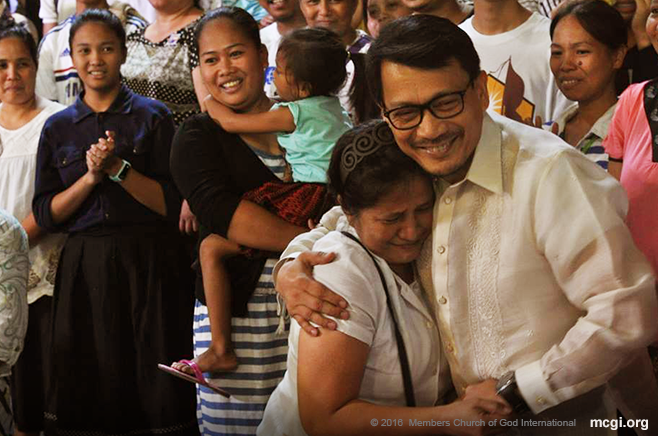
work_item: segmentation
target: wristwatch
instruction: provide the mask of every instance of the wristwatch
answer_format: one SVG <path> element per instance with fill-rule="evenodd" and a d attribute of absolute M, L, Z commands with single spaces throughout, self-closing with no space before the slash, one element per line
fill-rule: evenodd
<path fill-rule="evenodd" d="M 119 183 L 124 181 L 131 167 L 131 165 L 128 161 L 124 160 L 122 160 L 122 165 L 120 169 L 118 170 L 116 174 L 109 176 L 109 179 L 115 182 Z"/>
<path fill-rule="evenodd" d="M 507 402 L 517 414 L 521 414 L 530 411 L 529 407 L 519 392 L 515 377 L 515 372 L 511 371 L 501 377 L 496 386 L 496 393 L 507 401 Z"/>

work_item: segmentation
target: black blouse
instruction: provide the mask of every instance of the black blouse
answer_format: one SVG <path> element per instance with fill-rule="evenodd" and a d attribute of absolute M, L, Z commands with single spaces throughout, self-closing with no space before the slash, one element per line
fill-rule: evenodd
<path fill-rule="evenodd" d="M 174 138 L 171 157 L 171 172 L 178 187 L 199 221 L 208 231 L 226 238 L 231 220 L 243 194 L 262 185 L 267 182 L 279 180 L 263 163 L 242 139 L 236 134 L 226 132 L 206 114 L 199 114 L 189 118 L 181 125 Z"/>
<path fill-rule="evenodd" d="M 267 182 L 279 180 L 238 135 L 226 132 L 206 114 L 200 114 L 188 118 L 177 131 L 173 142 L 171 158 L 171 172 L 178 187 L 201 225 L 199 240 L 212 233 L 226 238 L 231 221 L 244 193 L 259 187 Z M 226 267 L 230 274 L 232 296 L 231 303 L 233 316 L 245 315 L 248 300 L 255 289 L 267 258 L 249 259 L 243 256 L 236 256 L 226 260 Z M 198 300 L 205 304 L 205 298 L 200 271 L 198 271 L 196 293 Z"/>
<path fill-rule="evenodd" d="M 94 113 L 83 101 L 84 93 L 80 95 L 73 105 L 51 116 L 44 125 L 38 149 L 35 193 L 33 201 L 33 210 L 37 223 L 50 232 L 76 232 L 100 226 L 115 226 L 153 223 L 166 220 L 176 223 L 180 212 L 181 197 L 172 180 L 169 169 L 170 146 L 174 133 L 173 118 L 164 104 L 132 93 L 128 88 L 122 85 L 119 95 L 106 112 Z M 56 224 L 52 218 L 51 204 L 54 197 L 72 185 L 87 172 L 86 151 L 101 138 L 105 137 L 106 130 L 115 131 L 116 154 L 127 161 L 140 173 L 159 182 L 163 190 L 167 213 L 166 219 L 140 203 L 118 184 L 106 178 L 98 184 L 74 214 L 64 223 Z"/>

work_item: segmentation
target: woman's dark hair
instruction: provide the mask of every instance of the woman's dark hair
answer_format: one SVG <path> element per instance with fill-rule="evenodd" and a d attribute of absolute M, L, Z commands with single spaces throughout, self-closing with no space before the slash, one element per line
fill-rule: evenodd
<path fill-rule="evenodd" d="M 552 40 L 555 29 L 560 21 L 569 16 L 574 16 L 585 30 L 595 39 L 606 46 L 611 50 L 616 50 L 626 45 L 627 41 L 627 29 L 623 18 L 617 10 L 603 1 L 597 0 L 576 0 L 567 2 L 560 6 L 557 11 L 551 22 L 550 29 L 550 36 Z"/>
<path fill-rule="evenodd" d="M 420 14 L 400 18 L 390 22 L 380 31 L 380 35 L 373 43 L 368 52 L 366 70 L 369 85 L 376 102 L 383 107 L 381 68 L 382 62 L 387 61 L 414 68 L 429 70 L 446 67 L 451 61 L 456 60 L 468 75 L 471 81 L 475 80 L 480 72 L 480 60 L 471 40 L 465 32 L 453 23 L 446 19 L 424 14 Z"/>
<path fill-rule="evenodd" d="M 359 53 L 353 53 L 349 55 L 354 65 L 354 75 L 350 89 L 350 104 L 352 108 L 352 117 L 355 125 L 363 123 L 369 120 L 381 118 L 381 111 L 371 94 L 367 83 L 366 70 L 366 55 Z"/>
<path fill-rule="evenodd" d="M 194 44 L 196 52 L 199 53 L 199 40 L 202 33 L 208 23 L 215 20 L 224 19 L 228 19 L 238 26 L 247 38 L 254 44 L 256 48 L 260 48 L 261 44 L 260 33 L 258 24 L 252 16 L 242 8 L 232 7 L 221 7 L 210 11 L 204 15 L 196 25 L 194 35 Z"/>
<path fill-rule="evenodd" d="M 414 176 L 420 176 L 431 180 L 430 175 L 423 170 L 415 161 L 403 153 L 394 141 L 383 144 L 373 153 L 364 157 L 348 175 L 342 181 L 341 172 L 341 162 L 346 148 L 354 144 L 357 137 L 361 140 L 369 133 L 375 134 L 376 129 L 387 129 L 391 138 L 390 127 L 382 120 L 371 120 L 352 129 L 341 136 L 337 142 L 333 151 L 328 171 L 329 187 L 330 193 L 336 197 L 340 196 L 341 205 L 345 212 L 351 215 L 357 215 L 361 210 L 374 206 L 392 188 Z"/>
<path fill-rule="evenodd" d="M 72 48 L 75 35 L 80 28 L 89 23 L 101 23 L 114 33 L 119 40 L 121 48 L 126 52 L 126 36 L 124 27 L 118 17 L 106 9 L 86 9 L 83 13 L 76 17 L 70 29 L 69 42 L 69 47 Z"/>
<path fill-rule="evenodd" d="M 3 16 L 0 20 L 0 41 L 7 38 L 15 38 L 20 40 L 25 45 L 32 60 L 36 66 L 38 63 L 37 48 L 33 37 L 29 32 L 23 23 L 17 24 L 11 16 L 7 18 Z"/>
<path fill-rule="evenodd" d="M 362 6 L 362 22 L 366 30 L 367 30 L 368 16 L 368 11 L 367 13 L 368 7 L 368 0 L 361 0 Z"/>
<path fill-rule="evenodd" d="M 2 8 L 2 11 L 0 15 L 0 27 L 7 27 L 11 25 L 15 24 L 13 19 L 11 10 L 9 0 L 0 0 L 0 8 Z M 11 24 L 8 23 L 11 19 Z"/>
<path fill-rule="evenodd" d="M 333 95 L 337 93 L 346 80 L 346 64 L 348 56 L 345 46 L 338 35 L 333 31 L 318 27 L 299 29 L 295 30 L 284 37 L 281 42 L 277 53 L 286 59 L 286 72 L 292 75 L 296 84 L 301 87 L 305 85 L 309 87 L 310 96 Z"/>

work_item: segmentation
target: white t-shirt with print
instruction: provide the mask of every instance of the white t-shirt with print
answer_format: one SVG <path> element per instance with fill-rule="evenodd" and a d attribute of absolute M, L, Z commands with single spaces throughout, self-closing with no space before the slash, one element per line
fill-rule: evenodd
<path fill-rule="evenodd" d="M 278 95 L 273 80 L 273 76 L 276 65 L 276 56 L 282 36 L 278 30 L 277 23 L 273 23 L 260 30 L 261 43 L 268 49 L 268 67 L 266 68 L 264 89 L 266 94 L 269 98 L 278 99 Z"/>
<path fill-rule="evenodd" d="M 41 0 L 40 4 L 39 15 L 43 23 L 52 23 L 56 24 L 62 22 L 69 17 L 75 14 L 76 8 L 76 0 Z M 135 9 L 151 24 L 156 19 L 155 10 L 148 0 L 128 0 L 128 3 Z M 108 0 L 107 3 L 111 7 L 116 3 L 121 3 L 121 0 Z"/>
<path fill-rule="evenodd" d="M 552 121 L 568 107 L 571 103 L 558 89 L 549 66 L 551 40 L 549 32 L 550 20 L 534 12 L 525 22 L 513 30 L 495 35 L 485 35 L 478 32 L 473 26 L 471 17 L 459 25 L 471 38 L 481 60 L 481 67 L 488 75 L 488 86 L 491 109 L 498 113 L 519 121 L 530 119 L 540 116 L 544 122 Z"/>
<path fill-rule="evenodd" d="M 68 18 L 45 35 L 40 44 L 38 57 L 39 61 L 36 84 L 36 93 L 40 96 L 68 106 L 74 103 L 82 88 L 82 83 L 72 62 L 69 41 L 70 29 L 75 19 L 75 15 Z M 148 24 L 136 11 L 126 3 L 114 2 L 109 10 L 117 16 L 124 25 L 127 34 Z"/>

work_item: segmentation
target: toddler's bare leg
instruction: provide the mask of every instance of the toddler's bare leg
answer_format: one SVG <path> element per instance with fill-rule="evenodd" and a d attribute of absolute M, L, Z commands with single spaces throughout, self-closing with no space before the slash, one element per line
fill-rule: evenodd
<path fill-rule="evenodd" d="M 230 281 L 224 263 L 227 258 L 238 254 L 240 249 L 238 245 L 215 234 L 211 234 L 202 241 L 199 250 L 199 257 L 202 271 L 204 291 L 209 315 L 211 334 L 211 344 L 208 350 L 198 356 L 195 360 L 202 372 L 219 372 L 233 370 L 239 365 L 233 347 L 231 339 L 231 296 Z M 173 367 L 193 375 L 193 370 L 186 365 L 177 363 Z"/>

